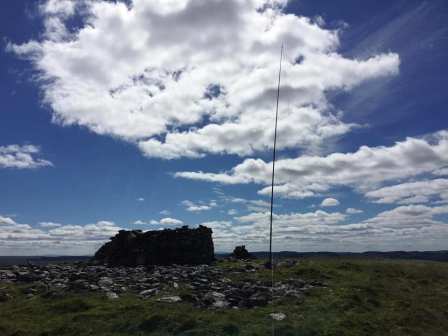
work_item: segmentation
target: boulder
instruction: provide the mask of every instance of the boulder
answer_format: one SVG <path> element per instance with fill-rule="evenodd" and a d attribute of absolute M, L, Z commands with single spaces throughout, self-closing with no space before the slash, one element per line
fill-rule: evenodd
<path fill-rule="evenodd" d="M 254 257 L 249 253 L 245 247 L 245 245 L 241 245 L 243 246 L 236 246 L 231 256 L 234 258 L 242 260 L 253 259 Z"/>
<path fill-rule="evenodd" d="M 107 288 L 113 286 L 114 284 L 113 280 L 111 278 L 107 277 L 101 277 L 98 282 L 98 286 Z"/>
<path fill-rule="evenodd" d="M 164 296 L 166 297 L 162 297 L 157 300 L 158 302 L 169 303 L 174 303 L 182 301 L 181 297 L 177 296 Z"/>
<path fill-rule="evenodd" d="M 203 226 L 193 229 L 189 229 L 187 225 L 181 228 L 150 231 L 143 232 L 139 230 L 128 231 L 122 230 L 108 242 L 103 245 L 95 254 L 93 260 L 96 263 L 108 264 L 109 266 L 166 265 L 191 265 L 208 264 L 214 261 L 214 248 L 211 229 Z"/>
<path fill-rule="evenodd" d="M 106 297 L 110 300 L 114 300 L 119 298 L 118 294 L 117 294 L 114 292 L 106 292 Z"/>
<path fill-rule="evenodd" d="M 268 315 L 274 320 L 279 321 L 285 320 L 284 319 L 286 318 L 286 314 L 280 312 L 278 313 L 272 313 Z"/>
<path fill-rule="evenodd" d="M 152 288 L 150 289 L 144 290 L 139 293 L 139 296 L 142 298 L 147 298 L 152 296 L 158 294 L 159 290 L 156 288 Z"/>

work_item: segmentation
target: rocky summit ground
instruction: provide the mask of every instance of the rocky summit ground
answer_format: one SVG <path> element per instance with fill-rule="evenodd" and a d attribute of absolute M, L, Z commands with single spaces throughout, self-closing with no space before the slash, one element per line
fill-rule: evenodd
<path fill-rule="evenodd" d="M 448 335 L 448 264 L 437 262 L 375 260 L 369 259 L 307 259 L 283 261 L 278 264 L 275 274 L 275 288 L 272 294 L 270 284 L 271 272 L 263 268 L 263 261 L 221 261 L 209 266 L 121 267 L 90 266 L 86 263 L 15 266 L 2 267 L 0 271 L 0 335 L 175 335 L 272 335 L 272 330 L 278 335 Z"/>
<path fill-rule="evenodd" d="M 155 296 L 159 302 L 190 302 L 194 307 L 209 308 L 250 308 L 267 305 L 272 298 L 277 299 L 288 297 L 298 300 L 302 300 L 306 292 L 316 287 L 323 287 L 323 283 L 315 280 L 309 281 L 294 277 L 284 279 L 275 283 L 275 287 L 271 287 L 271 281 L 264 279 L 254 279 L 246 281 L 247 275 L 263 271 L 263 266 L 255 262 L 235 263 L 234 267 L 221 267 L 217 265 L 179 266 L 181 265 L 144 267 L 110 267 L 89 265 L 85 263 L 14 266 L 0 270 L 0 280 L 5 283 L 28 284 L 25 295 L 30 299 L 35 295 L 39 295 L 49 298 L 58 298 L 70 293 L 82 293 L 86 295 L 96 293 L 113 300 L 124 294 L 136 295 L 144 300 Z M 293 267 L 297 261 L 286 261 L 279 263 L 280 267 Z M 8 294 L 3 294 L 3 300 L 8 298 Z"/>

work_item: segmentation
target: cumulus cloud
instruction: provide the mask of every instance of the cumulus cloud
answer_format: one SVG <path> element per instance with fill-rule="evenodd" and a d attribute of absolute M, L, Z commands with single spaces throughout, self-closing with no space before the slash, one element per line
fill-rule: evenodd
<path fill-rule="evenodd" d="M 17 224 L 15 222 L 12 218 L 8 217 L 6 217 L 0 216 L 0 225 L 13 225 Z"/>
<path fill-rule="evenodd" d="M 0 168 L 6 168 L 29 169 L 38 168 L 48 166 L 52 166 L 51 162 L 40 158 L 36 158 L 40 153 L 40 148 L 34 145 L 9 145 L 5 146 L 0 146 Z"/>
<path fill-rule="evenodd" d="M 340 203 L 337 199 L 333 198 L 326 198 L 321 202 L 321 206 L 324 207 L 331 207 L 339 205 Z"/>
<path fill-rule="evenodd" d="M 215 207 L 217 206 L 217 205 L 216 201 L 212 200 L 207 203 L 203 202 L 197 203 L 195 203 L 189 200 L 185 200 L 181 202 L 183 203 L 182 204 L 188 212 L 200 212 L 210 210 Z"/>
<path fill-rule="evenodd" d="M 182 225 L 183 223 L 183 221 L 181 220 L 168 217 L 164 218 L 163 218 L 159 221 L 161 225 Z"/>
<path fill-rule="evenodd" d="M 39 8 L 42 13 L 48 15 L 56 15 L 66 17 L 72 16 L 75 12 L 76 1 L 72 0 L 48 0 L 48 1 L 41 3 L 40 8 Z"/>
<path fill-rule="evenodd" d="M 184 224 L 182 220 L 177 219 L 169 217 L 165 217 L 157 221 L 158 220 L 151 220 L 150 223 L 152 225 L 182 225 Z"/>
<path fill-rule="evenodd" d="M 127 5 L 122 2 L 100 1 L 62 1 L 48 0 L 41 5 L 45 31 L 40 39 L 21 44 L 8 44 L 8 50 L 31 61 L 40 78 L 45 103 L 51 107 L 54 121 L 62 125 L 82 125 L 97 133 L 114 136 L 136 144 L 145 155 L 167 159 L 186 157 L 196 158 L 209 154 L 233 154 L 245 156 L 270 149 L 272 145 L 272 110 L 276 87 L 276 76 L 280 46 L 284 42 L 286 46 L 281 96 L 289 104 L 282 104 L 280 111 L 278 149 L 303 147 L 310 151 L 317 150 L 324 140 L 347 133 L 354 125 L 343 122 L 327 101 L 326 92 L 333 90 L 349 90 L 366 80 L 398 74 L 399 56 L 393 53 L 377 55 L 368 59 L 350 59 L 338 54 L 339 31 L 324 28 L 324 22 L 284 12 L 286 1 L 270 0 L 230 0 L 202 1 L 198 0 L 156 1 L 133 0 Z M 78 14 L 84 23 L 79 29 L 71 30 L 68 18 Z"/>
<path fill-rule="evenodd" d="M 145 199 L 142 197 L 138 198 L 137 199 L 138 202 L 143 202 Z"/>
<path fill-rule="evenodd" d="M 145 221 L 141 220 L 137 220 L 132 223 L 135 225 L 148 225 L 149 223 Z"/>
<path fill-rule="evenodd" d="M 238 212 L 236 209 L 229 209 L 227 212 L 228 215 L 233 216 L 239 213 Z"/>
<path fill-rule="evenodd" d="M 269 236 L 269 212 L 253 212 L 243 216 L 235 217 L 233 222 L 222 221 L 201 223 L 202 225 L 211 226 L 213 229 L 213 235 L 218 249 L 231 249 L 236 244 L 242 243 L 253 249 L 262 250 L 266 250 Z M 274 236 L 276 240 L 282 240 L 282 248 L 285 247 L 283 239 L 289 237 L 295 237 L 297 243 L 301 238 L 324 234 L 334 226 L 344 221 L 346 215 L 338 212 L 330 213 L 320 210 L 314 212 L 304 213 L 296 213 L 280 214 L 274 213 L 273 217 L 274 223 Z"/>
<path fill-rule="evenodd" d="M 59 227 L 49 230 L 49 234 L 53 237 L 61 237 L 66 240 L 76 240 L 80 239 L 89 240 L 103 240 L 115 235 L 120 228 L 112 222 L 108 221 L 100 221 L 94 224 L 80 225 L 62 225 Z"/>
<path fill-rule="evenodd" d="M 100 221 L 94 224 L 80 225 L 68 225 L 50 222 L 45 222 L 39 223 L 40 229 L 27 224 L 21 224 L 9 217 L 0 216 L 0 253 L 8 255 L 19 255 L 23 254 L 40 255 L 47 253 L 74 254 L 92 254 L 102 244 L 117 233 L 120 228 L 112 222 L 108 221 Z"/>
<path fill-rule="evenodd" d="M 393 203 L 404 204 L 427 203 L 432 200 L 442 202 L 448 202 L 448 179 L 444 179 L 439 179 L 428 180 L 426 179 L 420 181 L 403 183 L 389 186 L 367 192 L 365 196 L 377 203 Z"/>
<path fill-rule="evenodd" d="M 54 228 L 59 227 L 62 225 L 58 223 L 48 222 L 42 222 L 38 224 L 40 225 L 39 226 L 43 227 L 44 228 Z"/>
<path fill-rule="evenodd" d="M 274 214 L 274 218 L 277 228 L 295 227 L 297 230 L 301 230 L 301 226 L 306 225 L 318 225 L 320 224 L 331 225 L 339 223 L 347 217 L 344 214 L 336 212 L 334 213 L 330 213 L 320 210 L 314 212 L 304 213 Z M 268 223 L 269 215 L 268 211 L 267 212 L 251 213 L 247 215 L 236 217 L 236 220 L 241 223 L 251 223 L 256 222 L 261 223 L 262 226 L 267 226 L 262 223 Z"/>
<path fill-rule="evenodd" d="M 444 167 L 444 168 L 439 169 L 432 172 L 433 175 L 440 176 L 448 176 L 448 167 Z"/>
<path fill-rule="evenodd" d="M 347 208 L 346 211 L 347 214 L 358 214 L 363 213 L 363 210 L 354 208 Z"/>
<path fill-rule="evenodd" d="M 280 196 L 290 198 L 303 198 L 318 195 L 336 186 L 352 186 L 355 190 L 364 191 L 379 186 L 384 182 L 408 178 L 435 171 L 448 164 L 448 131 L 444 130 L 423 138 L 414 138 L 410 137 L 391 146 L 384 146 L 374 147 L 362 146 L 354 153 L 335 153 L 325 156 L 314 156 L 304 155 L 300 157 L 281 159 L 276 162 L 276 182 L 275 193 Z M 252 183 L 266 185 L 258 192 L 263 195 L 270 194 L 270 189 L 272 162 L 266 162 L 261 159 L 246 159 L 229 171 L 220 173 L 196 172 L 179 172 L 175 174 L 176 177 L 228 184 L 245 184 Z"/>
<path fill-rule="evenodd" d="M 168 225 L 182 225 L 183 223 L 182 221 L 175 219 L 167 217 L 160 220 L 148 220 L 150 221 L 144 220 L 140 220 L 140 219 L 133 222 L 134 225 L 148 226 L 149 225 L 153 226 Z"/>
<path fill-rule="evenodd" d="M 39 7 L 41 14 L 45 17 L 44 24 L 45 30 L 43 36 L 49 41 L 53 41 L 57 42 L 67 38 L 69 38 L 69 32 L 63 21 L 71 17 L 75 14 L 76 2 L 72 0 L 50 0 L 41 3 Z M 82 2 L 78 2 L 79 4 Z"/>
<path fill-rule="evenodd" d="M 371 229 L 391 229 L 405 233 L 412 233 L 413 231 L 420 230 L 425 231 L 434 228 L 442 231 L 448 234 L 448 224 L 436 219 L 437 216 L 448 214 L 448 205 L 438 206 L 432 207 L 424 205 L 404 205 L 378 214 L 374 217 L 363 222 L 363 223 L 368 224 Z M 420 237 L 416 234 L 413 238 Z"/>
<path fill-rule="evenodd" d="M 274 214 L 274 228 L 273 233 L 275 250 L 282 250 L 286 249 L 308 251 L 328 250 L 341 251 L 389 250 L 406 249 L 418 250 L 443 249 L 448 237 L 448 223 L 442 220 L 440 216 L 446 216 L 448 209 L 447 205 L 433 207 L 421 205 L 406 205 L 382 212 L 368 219 L 358 222 L 349 222 L 346 214 L 337 212 L 330 213 L 325 211 L 319 210 L 313 212 L 297 213 Z M 237 217 L 231 222 L 208 222 L 203 224 L 212 226 L 216 249 L 221 250 L 229 250 L 236 244 L 244 244 L 253 250 L 266 250 L 268 246 L 269 228 L 269 212 L 256 212 L 243 216 Z"/>
<path fill-rule="evenodd" d="M 232 222 L 230 221 L 210 221 L 206 222 L 202 222 L 201 225 L 202 225 L 217 231 L 221 229 L 231 229 L 232 225 Z"/>

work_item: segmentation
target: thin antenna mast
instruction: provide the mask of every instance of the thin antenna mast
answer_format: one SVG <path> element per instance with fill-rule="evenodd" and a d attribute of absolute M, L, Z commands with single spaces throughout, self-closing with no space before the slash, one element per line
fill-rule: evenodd
<path fill-rule="evenodd" d="M 283 53 L 284 47 L 282 43 L 281 49 L 279 66 L 278 79 L 277 95 L 276 104 L 275 123 L 274 134 L 273 157 L 272 164 L 272 172 L 271 193 L 270 216 L 270 230 L 269 251 L 269 268 L 273 269 L 272 241 L 273 223 L 273 211 L 274 193 L 275 171 L 276 149 L 277 133 L 278 113 L 280 93 L 281 74 Z M 272 280 L 273 283 L 273 277 Z"/>

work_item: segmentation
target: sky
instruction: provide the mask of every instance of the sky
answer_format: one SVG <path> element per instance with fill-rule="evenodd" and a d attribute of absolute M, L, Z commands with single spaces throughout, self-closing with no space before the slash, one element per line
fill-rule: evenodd
<path fill-rule="evenodd" d="M 0 255 L 90 255 L 120 229 L 148 230 L 203 225 L 212 227 L 216 252 L 231 251 L 235 245 L 245 244 L 252 251 L 268 250 L 269 208 L 276 90 L 281 48 L 284 44 L 281 78 L 276 171 L 273 250 L 307 251 L 435 250 L 448 249 L 448 66 L 448 2 L 441 0 L 425 1 L 401 0 L 369 1 L 341 0 L 153 0 L 113 1 L 91 0 L 2 1 L 0 16 Z"/>

